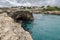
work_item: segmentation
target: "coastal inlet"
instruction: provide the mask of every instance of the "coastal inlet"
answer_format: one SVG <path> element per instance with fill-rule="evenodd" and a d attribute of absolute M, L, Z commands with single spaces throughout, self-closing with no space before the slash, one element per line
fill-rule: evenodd
<path fill-rule="evenodd" d="M 34 21 L 32 22 L 30 21 L 29 23 L 25 23 L 23 26 L 26 31 L 27 29 L 28 33 L 29 31 L 31 35 L 33 39 L 34 40 L 60 40 L 60 15 L 53 15 L 41 14 L 33 14 L 34 18 Z"/>

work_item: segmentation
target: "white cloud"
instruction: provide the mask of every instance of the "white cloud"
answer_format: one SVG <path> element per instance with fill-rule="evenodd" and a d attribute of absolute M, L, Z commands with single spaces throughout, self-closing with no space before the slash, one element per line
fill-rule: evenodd
<path fill-rule="evenodd" d="M 31 6 L 31 3 L 27 2 L 23 3 L 19 3 L 15 0 L 11 1 L 13 0 L 5 0 L 8 2 L 12 5 L 15 6 Z"/>
<path fill-rule="evenodd" d="M 22 3 L 22 6 L 32 6 L 31 3 L 27 2 L 26 3 Z"/>
<path fill-rule="evenodd" d="M 48 5 L 55 5 L 56 0 L 49 0 L 47 1 Z"/>
<path fill-rule="evenodd" d="M 59 1 L 60 1 L 60 0 L 25 0 L 26 1 L 22 0 L 0 0 L 0 6 L 39 6 L 46 5 L 44 6 L 50 5 L 60 5 L 59 3 L 60 3 Z"/>

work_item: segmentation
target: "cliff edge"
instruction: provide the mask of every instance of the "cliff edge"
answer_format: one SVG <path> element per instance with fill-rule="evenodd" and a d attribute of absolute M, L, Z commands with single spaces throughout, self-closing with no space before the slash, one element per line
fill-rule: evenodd
<path fill-rule="evenodd" d="M 1 13 L 0 16 L 0 40 L 33 40 L 29 32 L 26 31 L 22 28 L 20 23 L 16 23 L 14 20 L 14 19 L 7 15 L 7 13 L 3 12 L 5 13 Z"/>

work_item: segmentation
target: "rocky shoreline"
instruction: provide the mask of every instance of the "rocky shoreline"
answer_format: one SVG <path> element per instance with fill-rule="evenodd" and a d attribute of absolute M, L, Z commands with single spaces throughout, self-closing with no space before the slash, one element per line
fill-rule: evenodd
<path fill-rule="evenodd" d="M 30 34 L 30 33 L 23 29 L 22 24 L 25 20 L 25 22 L 32 21 L 34 20 L 33 15 L 34 14 L 49 14 L 56 15 L 60 15 L 60 11 L 37 11 L 39 10 L 36 11 L 32 10 L 34 11 L 30 10 L 24 10 L 26 9 L 22 10 L 18 7 L 14 8 L 15 7 L 11 8 L 12 7 L 8 8 L 0 8 L 0 40 L 33 40 Z"/>
<path fill-rule="evenodd" d="M 23 20 L 30 21 L 28 20 L 33 20 L 33 16 L 32 13 L 31 13 L 27 11 L 17 11 L 13 12 L 3 11 L 5 12 L 1 12 L 0 15 L 0 40 L 33 40 L 29 32 L 25 31 L 21 26 L 21 22 L 25 21 Z"/>
<path fill-rule="evenodd" d="M 43 14 L 47 14 L 56 15 L 60 15 L 60 11 L 45 11 L 41 13 Z"/>
<path fill-rule="evenodd" d="M 3 7 L 5 8 L 0 8 L 0 13 L 5 12 L 11 12 L 22 11 L 28 11 L 34 14 L 49 14 L 56 15 L 60 15 L 60 11 L 41 11 L 43 10 L 37 7 L 34 9 L 32 6 L 30 10 L 28 7 Z M 39 10 L 38 11 L 38 9 L 39 9 Z"/>
<path fill-rule="evenodd" d="M 60 15 L 60 11 L 35 11 L 31 13 L 38 14 L 47 14 L 56 15 Z"/>

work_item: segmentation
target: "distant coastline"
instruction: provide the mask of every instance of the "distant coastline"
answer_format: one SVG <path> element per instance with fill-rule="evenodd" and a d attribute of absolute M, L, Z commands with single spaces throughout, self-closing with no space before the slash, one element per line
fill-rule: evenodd
<path fill-rule="evenodd" d="M 56 7 L 57 6 L 51 7 L 50 6 L 44 7 L 45 6 L 39 7 L 35 6 L 29 7 L 20 6 L 17 6 L 13 7 L 4 7 L 0 8 L 0 13 L 5 12 L 9 12 L 22 11 L 28 11 L 33 13 L 34 14 L 49 14 L 56 15 L 60 15 L 60 8 Z"/>

